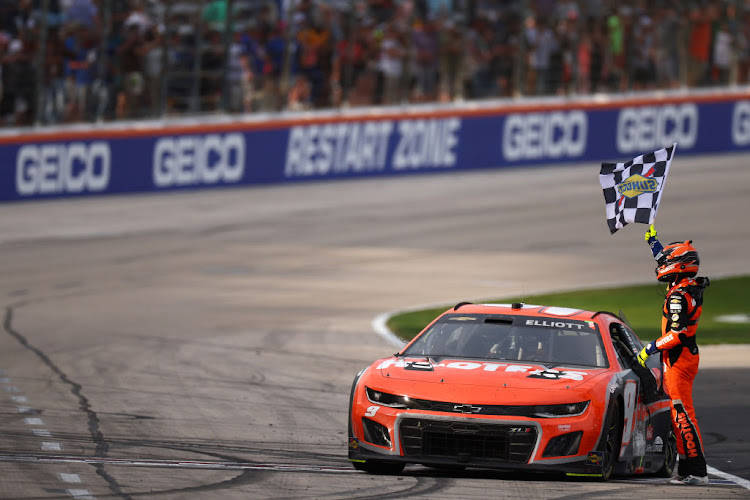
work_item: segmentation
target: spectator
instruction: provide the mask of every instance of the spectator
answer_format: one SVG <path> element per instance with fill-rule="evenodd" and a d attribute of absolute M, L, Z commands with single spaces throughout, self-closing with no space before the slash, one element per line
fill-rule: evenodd
<path fill-rule="evenodd" d="M 47 124 L 53 124 L 61 122 L 64 118 L 65 92 L 65 85 L 63 63 L 63 45 L 59 27 L 53 27 L 49 32 L 47 39 L 45 55 L 46 61 L 44 65 L 44 91 L 42 121 Z"/>
<path fill-rule="evenodd" d="M 659 88 L 678 88 L 681 68 L 680 61 L 682 22 L 679 15 L 674 7 L 667 4 L 657 11 L 655 22 L 655 51 L 656 83 Z"/>
<path fill-rule="evenodd" d="M 438 42 L 437 35 L 434 23 L 430 21 L 417 21 L 413 27 L 412 44 L 415 54 L 413 65 L 413 73 L 415 77 L 415 91 L 413 101 L 416 102 L 435 101 L 437 94 L 438 48 Z"/>
<path fill-rule="evenodd" d="M 737 62 L 738 66 L 737 73 L 737 84 L 746 84 L 750 82 L 750 11 L 744 13 L 742 21 L 739 26 L 737 34 L 736 46 Z"/>
<path fill-rule="evenodd" d="M 142 65 L 145 82 L 145 95 L 146 103 L 150 111 L 150 116 L 160 116 L 164 103 L 162 97 L 163 79 L 162 75 L 167 71 L 171 71 L 174 66 L 175 58 L 174 49 L 171 45 L 165 46 L 163 33 L 158 27 L 154 26 L 146 33 L 145 44 L 142 50 Z M 166 67 L 163 65 L 166 60 Z"/>
<path fill-rule="evenodd" d="M 439 100 L 444 102 L 463 98 L 464 95 L 463 88 L 465 76 L 463 73 L 463 61 L 464 47 L 462 35 L 454 21 L 450 20 L 445 20 L 440 29 L 440 73 Z"/>
<path fill-rule="evenodd" d="M 632 75 L 633 88 L 636 90 L 643 90 L 652 88 L 656 80 L 655 71 L 655 57 L 654 38 L 652 26 L 652 21 L 649 16 L 645 15 L 640 18 L 638 28 L 633 37 L 634 46 L 633 50 Z"/>
<path fill-rule="evenodd" d="M 494 39 L 492 47 L 492 54 L 491 65 L 494 82 L 493 87 L 495 95 L 508 97 L 516 94 L 519 90 L 514 87 L 515 77 L 518 70 L 517 59 L 519 48 L 519 40 L 520 18 L 515 14 L 508 14 L 499 20 L 500 24 Z"/>
<path fill-rule="evenodd" d="M 78 122 L 91 117 L 87 115 L 88 105 L 89 88 L 94 78 L 97 58 L 96 47 L 96 38 L 88 25 L 76 23 L 68 25 L 69 29 L 64 39 L 63 65 L 65 78 L 66 96 L 65 100 L 66 104 L 65 119 L 69 122 Z"/>
<path fill-rule="evenodd" d="M 706 85 L 708 81 L 709 60 L 712 35 L 712 29 L 709 8 L 699 5 L 694 8 L 690 14 L 691 25 L 689 39 L 689 64 L 688 85 L 694 87 Z"/>
<path fill-rule="evenodd" d="M 66 0 L 67 6 L 64 11 L 64 17 L 67 23 L 71 25 L 78 25 L 83 26 L 88 29 L 91 33 L 98 34 L 101 28 L 100 12 L 98 8 L 92 0 Z"/>
<path fill-rule="evenodd" d="M 213 0 L 205 6 L 202 12 L 201 18 L 208 28 L 216 31 L 223 32 L 225 27 L 227 12 L 227 0 Z"/>
<path fill-rule="evenodd" d="M 470 83 L 468 90 L 468 98 L 479 99 L 489 97 L 495 93 L 494 70 L 492 63 L 495 46 L 495 34 L 489 23 L 482 21 L 477 21 L 467 35 L 466 73 Z"/>
<path fill-rule="evenodd" d="M 35 47 L 28 33 L 20 33 L 20 38 L 10 39 L 5 37 L 5 51 L 2 62 L 2 85 L 3 93 L 0 105 L 0 113 L 6 124 L 11 126 L 30 125 L 35 117 L 36 99 L 34 94 L 36 85 L 36 74 L 34 70 L 34 55 Z"/>
<path fill-rule="evenodd" d="M 291 87 L 287 99 L 287 108 L 293 111 L 307 110 L 311 108 L 312 99 L 311 86 L 307 77 L 303 74 L 299 74 Z"/>
<path fill-rule="evenodd" d="M 733 57 L 733 52 L 734 38 L 729 29 L 729 24 L 726 20 L 722 20 L 719 25 L 714 37 L 712 57 L 713 70 L 711 75 L 712 84 L 724 86 L 728 85 Z"/>
<path fill-rule="evenodd" d="M 122 81 L 122 88 L 117 98 L 117 117 L 122 118 L 137 118 L 142 116 L 143 110 L 143 98 L 145 86 L 143 71 L 143 59 L 145 43 L 138 24 L 125 24 L 127 32 L 125 39 L 117 50 Z"/>
<path fill-rule="evenodd" d="M 123 22 L 124 27 L 126 32 L 132 26 L 137 27 L 140 35 L 145 36 L 154 26 L 154 22 L 151 17 L 147 14 L 142 0 L 131 0 L 130 2 L 131 8 Z"/>
<path fill-rule="evenodd" d="M 386 26 L 380 46 L 380 50 L 378 68 L 382 82 L 382 99 L 381 103 L 386 105 L 400 102 L 402 97 L 403 59 L 405 55 L 405 48 L 402 42 L 401 35 L 396 26 L 394 21 L 390 21 Z"/>
<path fill-rule="evenodd" d="M 201 75 L 199 79 L 199 95 L 201 102 L 199 108 L 202 111 L 211 111 L 219 109 L 221 102 L 221 97 L 224 86 L 224 53 L 223 36 L 222 31 L 216 29 L 210 28 L 207 37 L 205 46 L 200 54 L 201 60 Z"/>
<path fill-rule="evenodd" d="M 341 87 L 343 92 L 342 99 L 347 102 L 352 91 L 355 83 L 366 69 L 368 60 L 368 49 L 371 45 L 369 38 L 371 25 L 357 25 L 352 18 L 345 26 L 343 36 L 337 41 L 333 59 L 334 66 L 333 70 L 336 80 Z"/>

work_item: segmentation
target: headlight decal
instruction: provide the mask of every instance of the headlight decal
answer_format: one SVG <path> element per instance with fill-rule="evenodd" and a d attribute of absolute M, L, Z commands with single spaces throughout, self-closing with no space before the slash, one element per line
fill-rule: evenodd
<path fill-rule="evenodd" d="M 544 405 L 540 405 L 535 407 L 532 413 L 533 416 L 544 418 L 554 418 L 578 416 L 585 412 L 589 405 L 590 401 L 584 401 L 582 402 L 566 404 Z"/>

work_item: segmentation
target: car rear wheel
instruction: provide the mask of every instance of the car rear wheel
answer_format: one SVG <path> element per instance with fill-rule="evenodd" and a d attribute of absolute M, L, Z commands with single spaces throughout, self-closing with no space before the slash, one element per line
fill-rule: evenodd
<path fill-rule="evenodd" d="M 352 461 L 352 464 L 355 469 L 373 474 L 393 475 L 401 473 L 405 467 L 404 463 L 373 460 L 366 460 L 362 461 Z"/>
<path fill-rule="evenodd" d="M 599 450 L 604 452 L 601 481 L 607 481 L 611 476 L 616 462 L 619 455 L 622 436 L 622 420 L 619 399 L 615 399 L 611 407 L 606 423 L 605 432 L 606 432 Z"/>
<path fill-rule="evenodd" d="M 663 477 L 670 477 L 673 475 L 677 458 L 676 438 L 673 430 L 671 428 L 665 445 L 664 454 L 665 462 L 657 473 L 658 476 Z"/>

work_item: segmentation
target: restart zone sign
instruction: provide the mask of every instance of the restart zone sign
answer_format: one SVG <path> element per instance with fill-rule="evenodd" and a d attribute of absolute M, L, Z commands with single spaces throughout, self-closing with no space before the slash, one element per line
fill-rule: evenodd
<path fill-rule="evenodd" d="M 0 201 L 235 186 L 437 172 L 458 171 L 565 162 L 596 164 L 604 160 L 617 160 L 677 143 L 681 155 L 750 150 L 750 94 L 746 100 L 729 96 L 693 101 L 687 99 L 677 102 L 614 106 L 587 109 L 563 108 L 547 111 L 490 111 L 480 114 L 460 109 L 425 114 L 416 118 L 389 115 L 381 118 L 314 118 L 293 125 L 270 121 L 267 126 L 223 125 L 221 132 L 193 127 L 153 128 L 128 137 L 127 131 L 116 129 L 116 133 L 94 128 L 90 132 L 70 131 L 59 141 L 51 132 L 0 138 Z M 652 180 L 634 177 L 622 194 L 626 196 L 656 189 Z"/>

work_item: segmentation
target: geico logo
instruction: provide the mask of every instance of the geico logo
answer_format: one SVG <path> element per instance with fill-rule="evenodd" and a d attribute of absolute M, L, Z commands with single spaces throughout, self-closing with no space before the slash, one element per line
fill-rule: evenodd
<path fill-rule="evenodd" d="M 461 126 L 461 121 L 455 117 L 447 119 L 432 119 L 408 120 L 400 121 L 398 125 L 399 139 L 394 154 L 392 164 L 394 170 L 415 169 L 426 167 L 453 167 L 456 162 L 456 155 L 454 149 L 459 143 L 458 132 Z"/>
<path fill-rule="evenodd" d="M 163 137 L 159 139 L 154 147 L 153 162 L 153 178 L 155 186 L 162 187 L 225 183 L 235 183 L 241 180 L 244 173 L 246 152 L 244 137 L 240 134 L 231 134 L 221 135 L 213 134 L 202 136 Z"/>
<path fill-rule="evenodd" d="M 676 143 L 683 149 L 693 147 L 696 141 L 698 132 L 698 110 L 695 104 L 683 104 L 678 106 L 671 105 L 652 107 L 624 108 L 619 112 L 617 124 L 617 150 L 621 153 L 641 152 L 661 148 Z"/>
<path fill-rule="evenodd" d="M 733 143 L 737 146 L 745 146 L 750 144 L 750 101 L 739 101 L 734 105 L 732 121 L 732 137 Z"/>
<path fill-rule="evenodd" d="M 585 151 L 587 140 L 587 129 L 588 123 L 586 114 L 581 111 L 571 111 L 569 112 L 535 113 L 510 115 L 506 120 L 503 131 L 503 157 L 509 161 L 545 159 L 580 156 Z"/>
<path fill-rule="evenodd" d="M 384 171 L 389 138 L 393 129 L 393 122 L 387 121 L 358 122 L 302 126 L 293 127 L 289 133 L 285 164 L 285 176 L 289 178 L 327 175 L 331 173 L 341 174 L 351 172 Z"/>
<path fill-rule="evenodd" d="M 16 159 L 16 190 L 19 195 L 26 196 L 37 194 L 95 192 L 105 190 L 109 183 L 111 164 L 111 152 L 107 142 L 95 142 L 88 144 L 77 142 L 66 144 L 25 145 L 19 149 Z"/>

